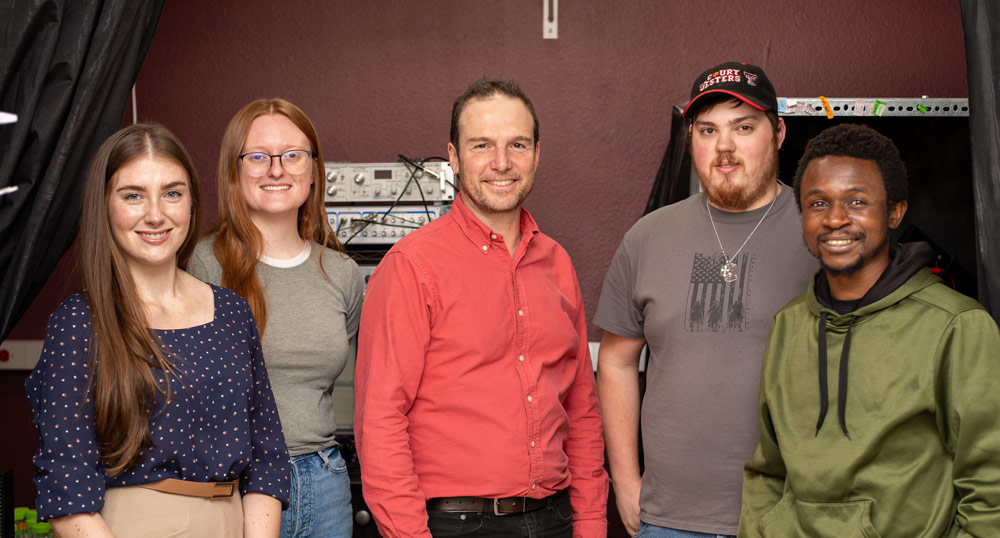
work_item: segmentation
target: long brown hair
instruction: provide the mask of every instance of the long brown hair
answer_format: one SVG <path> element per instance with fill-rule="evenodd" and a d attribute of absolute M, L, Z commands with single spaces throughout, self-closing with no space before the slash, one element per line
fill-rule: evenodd
<path fill-rule="evenodd" d="M 308 198 L 298 211 L 298 233 L 302 238 L 341 252 L 345 250 L 328 223 L 324 206 L 324 188 L 325 170 L 323 157 L 317 133 L 312 123 L 302 110 L 283 98 L 254 100 L 238 111 L 229 123 L 223 136 L 217 172 L 219 221 L 215 229 L 214 253 L 222 268 L 222 285 L 232 290 L 247 300 L 253 312 L 260 333 L 264 334 L 267 318 L 266 298 L 262 284 L 256 273 L 256 264 L 263 251 L 263 238 L 251 219 L 239 184 L 238 157 L 242 150 L 251 124 L 256 118 L 266 114 L 280 114 L 285 116 L 303 132 L 309 140 L 314 154 L 313 179 Z M 322 251 L 319 262 L 322 272 Z"/>
<path fill-rule="evenodd" d="M 101 461 L 109 475 L 116 475 L 133 466 L 140 458 L 143 449 L 152 445 L 149 423 L 152 416 L 156 393 L 168 395 L 172 365 L 156 334 L 152 332 L 124 253 L 115 239 L 110 225 L 109 202 L 114 176 L 119 169 L 136 159 L 157 157 L 176 161 L 188 174 L 191 200 L 191 218 L 187 235 L 177 253 L 178 266 L 184 267 L 193 252 L 200 223 L 200 189 L 193 163 L 180 141 L 163 126 L 154 124 L 136 124 L 118 131 L 103 143 L 94 157 L 86 177 L 80 228 L 81 265 L 84 289 L 91 311 L 91 386 L 94 392 L 94 417 Z M 153 369 L 161 369 L 166 379 L 166 388 L 157 382 Z"/>

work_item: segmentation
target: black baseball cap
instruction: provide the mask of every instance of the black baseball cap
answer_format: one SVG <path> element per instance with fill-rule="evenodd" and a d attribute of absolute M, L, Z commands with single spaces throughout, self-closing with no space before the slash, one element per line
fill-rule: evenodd
<path fill-rule="evenodd" d="M 768 79 L 763 69 L 757 66 L 739 62 L 728 62 L 711 67 L 700 75 L 695 81 L 693 85 L 689 102 L 686 106 L 682 115 L 686 116 L 691 107 L 702 97 L 712 94 L 727 94 L 738 99 L 759 110 L 766 111 L 774 110 L 776 106 L 777 96 L 772 84 Z"/>

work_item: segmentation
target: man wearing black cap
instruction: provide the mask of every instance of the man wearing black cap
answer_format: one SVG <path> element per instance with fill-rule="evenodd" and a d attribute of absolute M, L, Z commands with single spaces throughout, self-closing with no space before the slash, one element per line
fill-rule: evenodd
<path fill-rule="evenodd" d="M 801 220 L 790 188 L 777 182 L 777 153 L 785 136 L 784 122 L 776 115 L 776 93 L 761 67 L 734 62 L 714 66 L 696 78 L 684 116 L 689 126 L 691 160 L 704 191 L 644 216 L 626 234 L 611 263 L 593 322 L 605 330 L 599 352 L 598 387 L 607 451 L 618 509 L 626 528 L 645 538 L 736 535 L 740 511 L 742 468 L 757 443 L 756 409 L 761 360 L 773 313 L 800 292 L 818 265 L 801 242 Z M 645 344 L 650 351 L 641 421 L 645 469 L 641 476 L 638 452 L 640 398 L 637 379 L 640 352 Z"/>

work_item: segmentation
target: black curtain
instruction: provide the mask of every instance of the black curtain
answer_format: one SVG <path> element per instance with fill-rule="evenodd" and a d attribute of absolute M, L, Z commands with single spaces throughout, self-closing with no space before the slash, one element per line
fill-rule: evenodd
<path fill-rule="evenodd" d="M 63 0 L 8 0 L 0 8 L 0 111 L 18 114 L 17 124 L 0 126 L 0 188 L 17 185 L 18 191 L 0 197 L 0 340 L 5 338 L 40 290 L 57 263 L 76 236 L 83 180 L 87 165 L 102 140 L 120 128 L 129 93 L 147 51 L 163 5 L 163 0 L 121 0 L 97 1 Z"/>
<path fill-rule="evenodd" d="M 659 208 L 687 198 L 690 194 L 690 180 L 687 172 L 690 168 L 690 158 L 688 150 L 688 130 L 680 108 L 675 106 L 672 110 L 672 115 L 669 142 L 663 157 L 648 200 L 645 212 L 647 214 Z"/>
<path fill-rule="evenodd" d="M 962 0 L 961 5 L 967 62 L 970 117 L 970 133 L 972 168 L 977 234 L 977 270 L 979 285 L 979 300 L 1000 323 L 1000 241 L 996 238 L 1000 230 L 1000 121 L 1000 35 L 1000 5 L 994 0 Z"/>

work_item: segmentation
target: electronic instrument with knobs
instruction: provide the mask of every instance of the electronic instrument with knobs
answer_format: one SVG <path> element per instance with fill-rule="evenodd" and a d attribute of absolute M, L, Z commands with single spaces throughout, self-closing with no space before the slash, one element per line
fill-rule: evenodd
<path fill-rule="evenodd" d="M 413 231 L 445 214 L 452 206 L 443 204 L 429 205 L 407 205 L 385 206 L 363 205 L 341 206 L 327 206 L 326 209 L 330 225 L 339 240 L 346 246 L 361 245 L 393 244 Z"/>
<path fill-rule="evenodd" d="M 405 202 L 414 203 L 453 202 L 455 197 L 455 177 L 449 163 L 436 161 L 420 163 L 404 162 L 380 163 L 356 163 L 326 162 L 325 203 L 342 204 L 358 202 L 375 202 L 382 203 Z"/>

